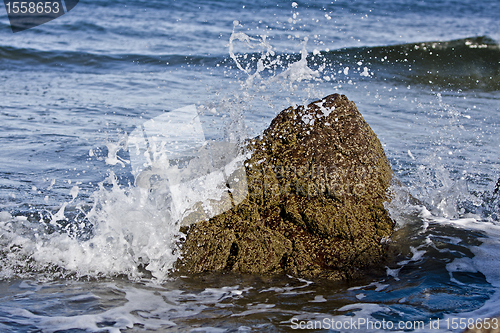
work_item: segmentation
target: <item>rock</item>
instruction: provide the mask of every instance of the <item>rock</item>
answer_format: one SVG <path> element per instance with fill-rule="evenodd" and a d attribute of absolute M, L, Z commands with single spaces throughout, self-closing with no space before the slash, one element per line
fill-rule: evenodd
<path fill-rule="evenodd" d="M 227 211 L 208 220 L 196 223 L 184 230 L 187 234 L 182 249 L 183 254 L 177 265 L 178 270 L 185 273 L 196 273 L 218 270 L 269 274 L 284 273 L 307 278 L 324 278 L 339 280 L 361 277 L 367 270 L 381 264 L 385 257 L 387 246 L 384 241 L 392 234 L 394 225 L 383 205 L 388 200 L 387 191 L 392 179 L 392 171 L 379 140 L 356 108 L 355 104 L 342 95 L 334 94 L 306 106 L 291 107 L 281 112 L 259 138 L 250 141 L 245 148 L 253 154 L 245 161 L 247 196 L 239 204 Z"/>

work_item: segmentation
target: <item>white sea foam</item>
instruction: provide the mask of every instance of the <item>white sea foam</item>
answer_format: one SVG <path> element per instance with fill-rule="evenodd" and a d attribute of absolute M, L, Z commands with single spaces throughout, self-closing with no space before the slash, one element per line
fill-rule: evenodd
<path fill-rule="evenodd" d="M 17 317 L 16 323 L 27 325 L 35 325 L 41 331 L 51 333 L 64 330 L 79 329 L 94 332 L 106 330 L 111 333 L 133 328 L 135 324 L 140 325 L 143 329 L 157 331 L 177 326 L 174 320 L 199 315 L 204 309 L 224 301 L 234 301 L 245 296 L 250 289 L 237 286 L 230 286 L 219 288 L 209 288 L 197 293 L 185 293 L 179 290 L 169 290 L 156 285 L 143 288 L 126 286 L 122 287 L 112 283 L 108 283 L 104 286 L 99 286 L 118 295 L 125 294 L 118 299 L 122 304 L 96 314 L 79 314 L 70 316 L 54 315 L 49 316 L 40 314 L 24 309 L 0 306 L 0 311 Z M 88 298 L 97 297 L 96 295 L 87 293 L 84 297 Z M 104 328 L 102 323 L 109 323 Z"/>
<path fill-rule="evenodd" d="M 421 207 L 422 211 L 421 215 L 432 225 L 444 225 L 460 229 L 483 233 L 484 237 L 478 238 L 483 244 L 468 247 L 474 255 L 472 258 L 466 257 L 459 257 L 445 265 L 450 275 L 450 282 L 460 286 L 466 285 L 453 277 L 453 273 L 482 273 L 490 285 L 495 288 L 494 294 L 481 306 L 475 310 L 444 314 L 437 325 L 436 318 L 429 317 L 424 320 L 408 321 L 401 321 L 403 329 L 398 329 L 399 322 L 394 315 L 397 309 L 387 305 L 371 303 L 366 295 L 366 291 L 373 290 L 373 286 L 377 286 L 374 292 L 384 293 L 389 285 L 382 282 L 374 282 L 367 285 L 348 288 L 352 291 L 365 290 L 353 296 L 359 300 L 369 300 L 365 303 L 355 303 L 339 308 L 338 312 L 347 312 L 347 315 L 327 316 L 319 316 L 314 320 L 322 320 L 326 318 L 331 321 L 346 323 L 355 323 L 371 321 L 375 325 L 375 329 L 369 329 L 374 332 L 386 332 L 388 328 L 382 329 L 383 322 L 379 314 L 386 313 L 388 319 L 386 323 L 391 321 L 395 328 L 389 331 L 405 332 L 404 325 L 415 325 L 419 321 L 425 325 L 414 331 L 421 332 L 445 332 L 454 331 L 451 327 L 452 320 L 458 322 L 457 318 L 467 322 L 477 321 L 497 317 L 500 304 L 500 270 L 497 259 L 500 255 L 500 226 L 496 223 L 469 218 L 450 219 L 433 215 L 427 208 Z M 401 267 L 396 269 L 387 269 L 387 276 L 398 280 L 399 272 L 404 265 L 425 258 L 425 251 L 411 248 L 412 258 L 400 263 Z M 433 246 L 432 242 L 427 238 L 422 246 Z M 355 332 L 359 330 L 359 325 L 354 329 L 345 329 L 344 332 Z M 398 303 L 405 303 L 409 300 L 405 297 L 400 299 Z M 381 325 L 379 330 L 376 325 Z M 404 312 L 399 315 L 404 316 Z M 304 320 L 308 317 L 304 315 Z"/>
<path fill-rule="evenodd" d="M 86 208 L 81 206 L 79 199 L 80 189 L 77 183 L 69 191 L 70 201 L 60 203 L 55 212 L 47 212 L 37 220 L 2 212 L 0 216 L 1 244 L 7 256 L 1 259 L 1 276 L 5 278 L 43 272 L 50 278 L 72 275 L 81 276 L 103 276 L 126 275 L 132 279 L 139 279 L 149 275 L 160 281 L 166 279 L 178 257 L 179 226 L 194 212 L 204 212 L 205 219 L 214 216 L 232 207 L 245 197 L 246 186 L 242 163 L 249 156 L 238 154 L 238 144 L 247 138 L 242 113 L 253 97 L 248 93 L 243 93 L 240 98 L 221 98 L 216 110 L 230 115 L 225 134 L 226 143 L 209 142 L 205 139 L 197 108 L 191 106 L 165 113 L 144 123 L 131 133 L 120 135 L 106 142 L 107 155 L 103 158 L 96 154 L 96 149 L 89 149 L 89 157 L 101 160 L 111 166 L 130 167 L 136 184 L 128 186 L 120 185 L 112 170 L 91 196 L 92 205 Z M 283 88 L 293 91 L 298 89 L 298 85 L 321 79 L 319 72 L 308 67 L 307 36 L 300 44 L 300 60 L 284 62 L 276 56 L 273 47 L 264 35 L 253 37 L 235 30 L 241 25 L 235 21 L 233 33 L 229 39 L 228 52 L 239 70 L 248 75 L 241 87 L 247 90 L 280 83 Z M 245 67 L 235 50 L 236 42 L 261 50 L 261 56 L 255 59 L 255 67 Z M 77 221 L 70 213 L 76 210 L 81 213 Z M 56 180 L 52 180 L 47 192 L 53 188 Z M 308 87 L 303 90 L 309 95 L 313 90 Z M 214 110 L 214 105 L 206 105 L 205 109 Z M 303 119 L 312 125 L 315 119 Z M 268 71 L 274 71 L 273 75 L 264 77 Z M 121 152 L 129 150 L 129 157 Z"/>
<path fill-rule="evenodd" d="M 280 56 L 275 57 L 275 52 L 273 47 L 267 40 L 267 35 L 262 35 L 259 37 L 252 37 L 242 32 L 238 32 L 234 30 L 229 40 L 228 48 L 230 56 L 236 64 L 237 68 L 248 75 L 242 86 L 246 89 L 271 86 L 279 83 L 284 89 L 295 92 L 298 88 L 297 83 L 317 80 L 321 81 L 320 75 L 321 65 L 319 70 L 314 70 L 309 67 L 307 60 L 308 53 L 307 48 L 308 37 L 305 37 L 301 43 L 300 60 L 293 62 L 284 62 Z M 244 68 L 239 56 L 235 52 L 236 41 L 243 42 L 249 49 L 262 48 L 261 56 L 256 58 L 255 69 L 252 73 L 250 63 Z M 262 76 L 266 71 L 274 73 L 271 77 L 265 78 Z M 277 68 L 282 69 L 276 74 Z M 319 53 L 315 56 L 322 57 Z M 246 54 L 242 57 L 246 59 Z"/>
<path fill-rule="evenodd" d="M 7 256 L 1 259 L 1 276 L 7 278 L 17 275 L 23 276 L 56 268 L 57 272 L 53 277 L 71 275 L 92 277 L 122 275 L 135 279 L 151 276 L 158 281 L 165 280 L 179 256 L 179 227 L 218 215 L 231 208 L 245 198 L 247 192 L 246 175 L 243 164 L 248 155 L 241 153 L 237 144 L 229 142 L 210 142 L 206 140 L 196 107 L 192 105 L 163 114 L 146 122 L 128 135 L 121 135 L 116 142 L 107 142 L 108 155 L 104 161 L 109 165 L 131 165 L 132 173 L 135 177 L 135 185 L 122 186 L 112 171 L 92 195 L 93 206 L 83 210 L 77 201 L 81 189 L 76 185 L 69 190 L 70 201 L 62 203 L 55 213 L 47 212 L 49 219 L 19 223 L 7 211 L 0 214 L 2 238 L 0 242 L 7 251 Z M 78 221 L 67 216 L 68 208 L 80 210 L 84 217 Z M 119 156 L 119 152 L 129 149 L 129 161 Z M 46 232 L 49 225 L 55 232 Z"/>
<path fill-rule="evenodd" d="M 11 220 L 12 217 L 10 213 L 5 211 L 1 211 L 0 214 L 0 222 L 3 222 Z"/>
<path fill-rule="evenodd" d="M 124 274 L 133 279 L 144 277 L 144 273 L 139 270 L 141 266 L 159 281 L 165 279 L 178 255 L 177 251 L 178 227 L 173 220 L 169 218 L 168 213 L 143 191 L 139 188 L 123 188 L 118 185 L 116 177 L 112 174 L 99 185 L 99 190 L 93 194 L 94 205 L 86 214 L 86 222 L 93 226 L 92 237 L 86 240 L 79 239 L 78 234 L 89 225 L 71 220 L 64 228 L 59 221 L 65 220 L 64 209 L 70 203 L 64 203 L 57 213 L 53 215 L 49 223 L 57 231 L 52 233 L 45 232 L 45 221 L 38 221 L 21 223 L 14 218 L 8 223 L 1 225 L 3 235 L 2 244 L 4 249 L 17 249 L 9 252 L 7 258 L 1 261 L 2 268 L 1 274 L 4 279 L 17 275 L 26 276 L 34 272 L 49 273 L 51 268 L 57 268 L 50 275 L 54 278 L 67 275 L 88 276 L 110 276 Z M 22 230 L 34 230 L 31 232 L 22 232 Z"/>
<path fill-rule="evenodd" d="M 246 174 L 243 165 L 244 160 L 250 156 L 241 152 L 237 144 L 229 142 L 210 142 L 206 140 L 201 122 L 195 104 L 169 112 L 145 122 L 142 126 L 133 131 L 128 139 L 131 163 L 136 185 L 147 190 L 154 196 L 163 197 L 169 209 L 171 219 L 183 225 L 187 225 L 216 216 L 230 209 L 241 202 L 247 193 Z"/>
<path fill-rule="evenodd" d="M 322 295 L 316 295 L 314 299 L 308 302 L 315 303 L 320 303 L 328 301 L 324 298 L 324 296 Z"/>

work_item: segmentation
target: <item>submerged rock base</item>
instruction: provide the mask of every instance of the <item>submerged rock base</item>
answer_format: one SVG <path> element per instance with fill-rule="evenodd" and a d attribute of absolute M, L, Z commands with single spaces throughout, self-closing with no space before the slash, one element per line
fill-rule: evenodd
<path fill-rule="evenodd" d="M 386 253 L 385 239 L 392 234 L 394 225 L 383 205 L 388 199 L 387 192 L 392 176 L 392 171 L 379 140 L 359 112 L 355 104 L 342 95 L 334 94 L 306 106 L 292 107 L 282 111 L 259 138 L 251 141 L 246 148 L 253 154 L 245 163 L 247 177 L 248 195 L 236 206 L 222 214 L 205 221 L 196 223 L 185 229 L 187 236 L 182 248 L 183 255 L 177 264 L 178 270 L 184 273 L 198 273 L 206 271 L 225 270 L 246 273 L 284 273 L 307 278 L 323 278 L 339 280 L 361 277 L 363 273 L 381 263 Z M 235 196 L 247 192 L 234 189 L 231 194 Z"/>

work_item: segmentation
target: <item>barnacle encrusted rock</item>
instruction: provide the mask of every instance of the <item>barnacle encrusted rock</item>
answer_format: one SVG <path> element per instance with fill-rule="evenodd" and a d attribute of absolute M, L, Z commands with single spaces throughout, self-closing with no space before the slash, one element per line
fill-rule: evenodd
<path fill-rule="evenodd" d="M 355 104 L 342 95 L 334 94 L 306 106 L 290 107 L 279 114 L 259 138 L 250 141 L 246 147 L 252 154 L 245 164 L 247 177 L 248 195 L 241 203 L 224 213 L 202 222 L 195 223 L 189 228 L 182 249 L 183 255 L 176 265 L 181 272 L 194 273 L 217 270 L 225 270 L 246 273 L 285 273 L 308 278 L 317 277 L 339 280 L 360 277 L 365 271 L 381 262 L 385 255 L 386 247 L 383 240 L 392 235 L 394 224 L 382 204 L 388 200 L 387 192 L 392 176 L 392 171 L 379 140 L 359 112 Z"/>

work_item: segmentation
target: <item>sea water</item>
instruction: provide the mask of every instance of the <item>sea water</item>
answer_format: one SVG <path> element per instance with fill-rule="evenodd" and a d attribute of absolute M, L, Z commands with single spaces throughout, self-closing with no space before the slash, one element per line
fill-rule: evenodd
<path fill-rule="evenodd" d="M 48 23 L 13 35 L 5 11 L 0 10 L 0 332 L 200 332 L 295 331 L 302 328 L 332 331 L 410 331 L 433 332 L 460 331 L 476 322 L 494 327 L 500 301 L 499 151 L 500 49 L 499 1 L 259 1 L 88 1 L 79 3 L 70 13 Z M 188 152 L 192 148 L 235 147 L 262 132 L 281 109 L 314 101 L 333 93 L 345 94 L 357 106 L 382 143 L 397 180 L 390 189 L 391 201 L 385 205 L 398 227 L 391 241 L 399 250 L 396 260 L 385 268 L 386 274 L 348 282 L 310 281 L 290 276 L 261 276 L 220 273 L 181 276 L 171 273 L 182 243 L 179 212 L 174 189 L 187 189 L 178 184 L 189 184 L 191 202 L 205 202 L 218 194 L 217 166 L 206 172 L 202 187 L 195 184 L 200 166 Z M 151 134 L 152 124 L 165 124 L 181 114 L 180 118 Z M 151 150 L 140 149 L 143 135 Z M 195 110 L 192 116 L 177 110 Z"/>

